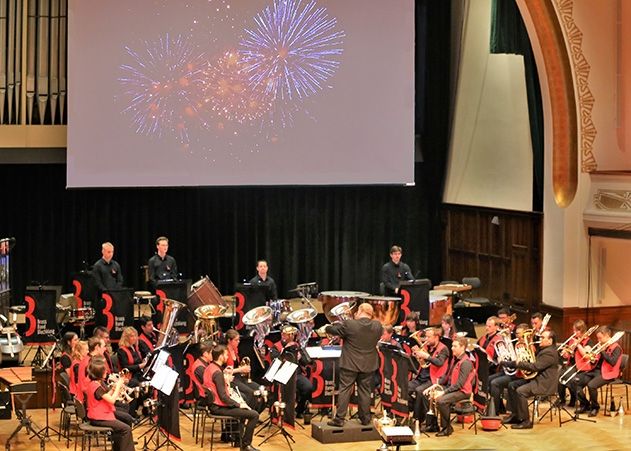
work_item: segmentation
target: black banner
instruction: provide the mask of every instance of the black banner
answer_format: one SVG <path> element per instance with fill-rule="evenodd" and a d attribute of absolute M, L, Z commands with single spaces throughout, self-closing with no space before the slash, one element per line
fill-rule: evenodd
<path fill-rule="evenodd" d="M 24 300 L 26 305 L 24 341 L 27 343 L 50 343 L 56 341 L 56 333 L 58 328 L 56 318 L 56 304 L 61 292 L 61 286 L 31 286 L 26 288 Z"/>
<path fill-rule="evenodd" d="M 111 341 L 116 342 L 120 339 L 123 329 L 134 325 L 134 311 L 133 290 L 129 288 L 121 288 L 123 289 L 108 290 L 102 293 L 100 299 L 97 300 L 95 310 L 95 324 L 98 326 L 104 326 L 109 330 Z"/>
<path fill-rule="evenodd" d="M 393 350 L 387 347 L 381 346 L 378 351 L 379 359 L 379 374 L 381 382 L 380 389 L 380 395 L 383 406 L 390 409 L 393 414 L 402 417 L 407 417 L 409 412 L 408 403 L 408 389 L 409 359 L 407 355 L 401 351 Z"/>
<path fill-rule="evenodd" d="M 418 280 L 401 282 L 400 287 L 400 295 L 402 299 L 401 304 L 401 313 L 404 317 L 411 312 L 418 312 L 421 326 L 428 326 L 429 324 L 430 305 L 429 300 L 429 292 L 431 288 L 431 282 L 426 279 L 420 279 Z"/>
<path fill-rule="evenodd" d="M 310 405 L 314 408 L 331 408 L 333 404 L 332 399 L 333 391 L 339 389 L 339 359 L 335 358 L 329 358 L 325 359 L 312 359 L 311 369 L 309 376 L 314 388 L 312 395 L 312 400 Z M 335 381 L 333 381 L 334 371 L 335 367 Z"/>
<path fill-rule="evenodd" d="M 83 308 L 94 307 L 99 297 L 99 291 L 93 276 L 89 271 L 82 271 L 72 275 L 72 284 L 74 292 L 73 293 L 77 303 L 76 308 Z"/>

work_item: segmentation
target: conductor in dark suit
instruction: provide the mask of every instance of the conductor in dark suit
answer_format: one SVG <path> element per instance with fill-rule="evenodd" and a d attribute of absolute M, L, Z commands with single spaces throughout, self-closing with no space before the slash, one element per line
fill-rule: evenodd
<path fill-rule="evenodd" d="M 534 379 L 527 383 L 516 388 L 513 384 L 509 384 L 508 395 L 508 405 L 512 414 L 501 421 L 506 424 L 512 424 L 512 429 L 529 429 L 533 427 L 533 423 L 530 419 L 528 409 L 528 398 L 535 395 L 543 395 L 556 393 L 558 382 L 558 370 L 559 356 L 555 345 L 555 336 L 554 331 L 545 329 L 541 336 L 540 350 L 537 352 L 535 363 L 510 361 L 503 364 L 509 368 L 515 368 L 530 371 L 536 371 L 537 375 Z"/>
<path fill-rule="evenodd" d="M 376 346 L 382 334 L 382 327 L 381 323 L 373 319 L 373 308 L 369 303 L 364 303 L 359 306 L 354 319 L 347 320 L 340 324 L 328 325 L 324 327 L 327 334 L 339 336 L 343 341 L 340 363 L 338 407 L 335 418 L 329 421 L 329 425 L 339 427 L 343 426 L 354 384 L 357 383 L 358 401 L 358 413 L 360 421 L 364 426 L 371 422 L 370 405 L 370 397 L 373 381 L 373 376 L 378 367 L 378 356 Z"/>

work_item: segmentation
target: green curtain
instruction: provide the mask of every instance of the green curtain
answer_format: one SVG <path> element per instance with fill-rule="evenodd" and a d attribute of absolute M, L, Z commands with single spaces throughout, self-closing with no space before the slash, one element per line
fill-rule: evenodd
<path fill-rule="evenodd" d="M 544 170 L 543 166 L 544 142 L 543 114 L 540 85 L 535 61 L 530 41 L 522 17 L 514 0 L 493 0 L 492 7 L 490 42 L 490 53 L 505 53 L 522 55 L 524 59 L 525 77 L 526 84 L 533 155 L 533 211 L 543 211 L 543 184 Z"/>

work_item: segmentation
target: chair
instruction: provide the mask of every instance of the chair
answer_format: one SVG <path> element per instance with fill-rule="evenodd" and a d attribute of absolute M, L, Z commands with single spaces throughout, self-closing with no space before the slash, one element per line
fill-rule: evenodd
<path fill-rule="evenodd" d="M 560 401 L 558 393 L 554 393 L 542 394 L 535 394 L 532 402 L 531 400 L 532 412 L 531 416 L 533 425 L 537 417 L 539 424 L 549 413 L 550 417 L 550 421 L 553 421 L 553 413 L 555 409 L 558 416 L 559 423 L 559 427 L 563 426 L 562 425 L 561 412 L 563 408 Z M 544 415 L 539 416 L 538 411 L 538 405 L 542 402 L 549 402 L 549 406 L 547 410 L 542 414 Z"/>
<path fill-rule="evenodd" d="M 491 304 L 491 302 L 488 298 L 476 296 L 470 296 L 462 299 L 463 301 L 482 306 L 487 306 Z M 464 277 L 461 282 L 466 285 L 470 285 L 472 288 L 472 292 L 477 289 L 481 287 L 481 280 L 477 277 Z"/>
<path fill-rule="evenodd" d="M 207 419 L 211 420 L 211 429 L 210 450 L 212 451 L 214 444 L 214 432 L 216 423 L 219 421 L 222 426 L 222 434 L 228 434 L 231 438 L 238 437 L 238 441 L 232 443 L 236 447 L 241 447 L 241 435 L 240 420 L 230 416 L 214 414 L 212 413 L 210 408 L 206 407 L 201 412 L 201 425 L 198 422 L 196 431 L 198 435 L 200 426 L 201 426 L 202 434 L 201 442 L 200 446 L 203 448 L 205 434 L 206 420 Z M 206 399 L 207 406 L 214 404 L 214 393 L 209 389 L 205 387 Z"/>
<path fill-rule="evenodd" d="M 104 438 L 104 447 L 107 448 L 107 443 L 111 441 L 112 429 L 108 427 L 94 426 L 88 422 L 85 406 L 80 401 L 75 400 L 74 406 L 75 404 L 76 414 L 78 419 L 76 431 L 77 438 L 80 430 L 82 432 L 81 449 L 86 449 L 86 438 L 87 440 L 87 448 L 91 449 L 93 436 L 96 440 L 96 446 L 98 446 L 100 436 Z M 75 451 L 77 448 L 77 440 L 75 440 Z"/>
<path fill-rule="evenodd" d="M 621 376 L 628 364 L 629 354 L 623 354 L 621 358 L 620 372 L 619 376 L 615 379 L 610 381 L 604 386 L 605 390 L 604 407 L 603 413 L 607 416 L 610 401 L 613 401 L 613 385 L 623 385 L 625 389 L 626 401 L 626 406 L 627 412 L 629 409 L 629 401 L 628 384 L 623 380 Z M 602 395 L 603 387 L 601 387 L 601 398 L 602 400 Z"/>
<path fill-rule="evenodd" d="M 468 429 L 474 428 L 475 434 L 477 436 L 477 423 L 480 419 L 480 415 L 477 408 L 473 402 L 473 394 L 469 399 L 456 402 L 453 408 L 453 412 L 456 414 L 451 421 L 460 416 L 462 417 L 462 429 L 464 429 L 465 424 L 464 417 L 469 415 L 473 415 L 473 424 L 470 425 Z"/>
<path fill-rule="evenodd" d="M 61 394 L 60 423 L 58 440 L 60 440 L 62 435 L 66 438 L 66 447 L 69 448 L 71 422 L 74 415 L 78 422 L 78 418 L 76 415 L 76 409 L 74 403 L 75 401 L 73 396 L 70 392 L 68 386 L 64 383 L 64 379 L 60 378 L 57 383 L 58 388 Z"/>

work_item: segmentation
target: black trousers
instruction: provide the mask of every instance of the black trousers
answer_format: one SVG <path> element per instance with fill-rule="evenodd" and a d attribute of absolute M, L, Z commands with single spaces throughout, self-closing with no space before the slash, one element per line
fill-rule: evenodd
<path fill-rule="evenodd" d="M 243 398 L 249 406 L 255 410 L 259 413 L 263 411 L 265 407 L 261 398 L 254 395 L 254 392 L 258 390 L 260 386 L 254 382 L 247 383 L 247 379 L 240 376 L 234 378 L 232 384 L 238 388 Z"/>
<path fill-rule="evenodd" d="M 296 385 L 297 398 L 296 413 L 301 414 L 305 412 L 306 408 L 306 403 L 311 400 L 311 396 L 314 388 L 312 383 L 307 377 L 302 374 L 297 374 Z"/>
<path fill-rule="evenodd" d="M 113 451 L 134 451 L 134 447 L 132 434 L 130 426 L 118 420 L 92 420 L 91 418 L 90 423 L 96 426 L 109 427 L 113 430 L 112 436 L 113 446 Z"/>
<path fill-rule="evenodd" d="M 534 391 L 534 387 L 536 386 L 535 381 L 530 381 L 524 380 L 524 382 L 520 385 L 513 382 L 509 384 L 508 394 L 510 407 L 514 408 L 511 413 L 519 420 L 524 421 L 530 420 L 530 415 L 528 409 L 528 398 L 540 394 Z M 554 392 L 554 387 L 551 388 Z"/>
<path fill-rule="evenodd" d="M 428 410 L 429 404 L 428 398 L 423 395 L 423 391 L 431 386 L 432 384 L 431 380 L 423 381 L 418 379 L 414 379 L 408 383 L 408 405 L 412 405 L 412 399 L 413 401 L 413 416 L 421 422 L 425 421 L 425 417 Z M 415 393 L 415 398 L 411 397 L 412 393 Z"/>
<path fill-rule="evenodd" d="M 603 378 L 600 369 L 585 373 L 579 373 L 576 380 L 576 395 L 582 406 L 588 406 L 592 409 L 599 409 L 598 398 L 598 388 L 603 386 L 608 382 Z M 587 388 L 589 396 L 589 402 L 583 390 L 586 386 Z"/>
<path fill-rule="evenodd" d="M 510 382 L 520 379 L 515 376 L 508 375 L 503 372 L 499 372 L 489 376 L 489 392 L 494 403 L 496 415 L 504 411 L 504 407 L 502 403 L 502 394 L 504 390 L 509 386 Z"/>
<path fill-rule="evenodd" d="M 213 405 L 210 410 L 213 414 L 229 416 L 239 420 L 239 433 L 242 438 L 242 448 L 252 444 L 254 430 L 257 424 L 260 415 L 255 410 L 249 409 L 243 409 L 236 407 L 226 407 Z"/>
<path fill-rule="evenodd" d="M 450 416 L 451 406 L 457 402 L 467 399 L 471 396 L 460 391 L 455 392 L 447 393 L 437 398 L 437 408 L 440 414 L 440 421 L 441 429 L 447 429 L 450 425 Z"/>
<path fill-rule="evenodd" d="M 344 420 L 347 413 L 348 407 L 355 383 L 357 383 L 358 401 L 358 411 L 359 419 L 363 422 L 369 421 L 371 417 L 370 408 L 370 404 L 371 400 L 370 396 L 372 388 L 373 376 L 374 372 L 363 373 L 341 368 L 339 376 L 339 394 L 337 402 L 337 406 L 336 418 Z"/>
<path fill-rule="evenodd" d="M 517 416 L 517 410 L 518 408 L 516 404 L 517 403 L 516 390 L 520 387 L 528 383 L 529 381 L 525 379 L 519 378 L 512 381 L 508 384 L 508 389 L 507 410 L 522 420 L 525 419 Z M 512 397 L 511 396 L 511 392 L 515 392 Z"/>

